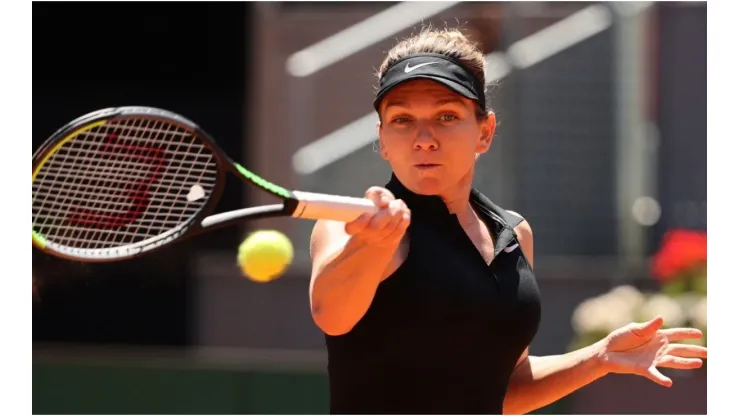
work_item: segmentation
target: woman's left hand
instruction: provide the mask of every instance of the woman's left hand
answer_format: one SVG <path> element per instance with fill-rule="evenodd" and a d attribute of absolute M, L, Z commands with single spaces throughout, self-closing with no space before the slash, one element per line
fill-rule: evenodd
<path fill-rule="evenodd" d="M 601 357 L 609 373 L 632 374 L 641 375 L 663 386 L 668 387 L 672 386 L 672 380 L 661 373 L 657 367 L 687 370 L 701 368 L 707 355 L 707 348 L 702 346 L 676 343 L 685 340 L 702 338 L 702 333 L 699 329 L 685 328 L 661 329 L 664 320 L 659 316 L 650 321 L 642 323 L 633 323 L 614 331 L 602 341 Z"/>

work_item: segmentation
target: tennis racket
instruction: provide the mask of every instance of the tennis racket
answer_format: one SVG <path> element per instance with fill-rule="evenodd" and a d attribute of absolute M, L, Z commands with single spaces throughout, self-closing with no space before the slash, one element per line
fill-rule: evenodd
<path fill-rule="evenodd" d="M 78 118 L 55 132 L 33 155 L 32 188 L 33 246 L 55 256 L 85 262 L 109 262 L 132 258 L 201 233 L 247 220 L 271 217 L 288 217 L 315 220 L 322 219 L 350 222 L 362 214 L 376 212 L 374 204 L 368 199 L 287 190 L 260 177 L 229 158 L 207 133 L 190 120 L 169 111 L 147 107 L 119 107 L 100 110 Z M 220 197 L 228 172 L 278 198 L 282 202 L 211 215 Z"/>

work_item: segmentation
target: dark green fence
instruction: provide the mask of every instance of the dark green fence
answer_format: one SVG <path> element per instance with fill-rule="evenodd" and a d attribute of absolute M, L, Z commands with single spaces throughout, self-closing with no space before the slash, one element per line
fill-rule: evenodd
<path fill-rule="evenodd" d="M 85 414 L 300 414 L 328 414 L 328 387 L 326 375 L 321 373 L 237 371 L 191 369 L 149 368 L 54 364 L 35 364 L 33 366 L 33 414 L 57 414 L 62 413 Z"/>
<path fill-rule="evenodd" d="M 328 413 L 328 387 L 326 375 L 322 373 L 263 371 L 238 371 L 190 369 L 153 368 L 60 364 L 33 364 L 33 414 L 40 414 L 324 414 Z M 561 413 L 566 410 L 556 404 L 537 413 Z"/>

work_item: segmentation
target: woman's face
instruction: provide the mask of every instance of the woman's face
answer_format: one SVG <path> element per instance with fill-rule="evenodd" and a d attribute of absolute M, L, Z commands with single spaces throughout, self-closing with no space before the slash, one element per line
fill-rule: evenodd
<path fill-rule="evenodd" d="M 424 195 L 440 195 L 464 182 L 464 179 L 471 179 L 477 153 L 484 153 L 489 149 L 495 127 L 495 117 L 492 112 L 483 122 L 476 119 L 475 111 L 477 104 L 436 82 L 428 80 L 413 80 L 400 85 L 387 93 L 380 105 L 380 123 L 378 129 L 381 156 L 388 161 L 399 180 L 412 191 Z"/>

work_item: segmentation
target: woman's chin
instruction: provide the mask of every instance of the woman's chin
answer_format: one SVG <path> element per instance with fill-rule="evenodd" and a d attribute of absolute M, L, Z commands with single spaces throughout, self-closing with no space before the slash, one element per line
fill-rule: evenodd
<path fill-rule="evenodd" d="M 413 180 L 413 183 L 408 186 L 412 191 L 420 195 L 428 196 L 441 194 L 444 187 L 442 182 L 440 179 L 431 177 L 426 177 L 424 178 L 417 178 Z"/>

